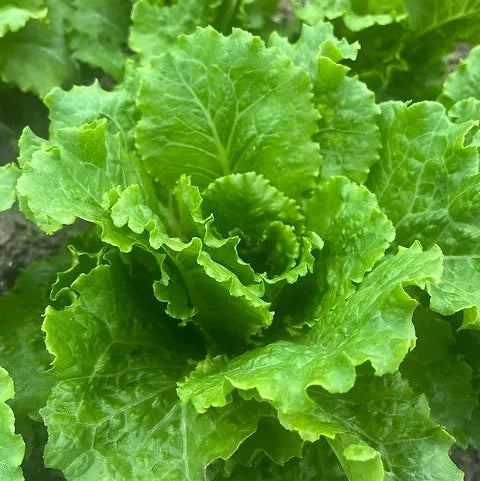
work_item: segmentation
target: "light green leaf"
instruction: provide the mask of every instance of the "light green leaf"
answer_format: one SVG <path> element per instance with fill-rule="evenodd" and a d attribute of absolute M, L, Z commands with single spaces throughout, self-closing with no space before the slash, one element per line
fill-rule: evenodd
<path fill-rule="evenodd" d="M 324 159 L 323 172 L 324 176 L 345 175 L 358 182 L 363 182 L 366 178 L 370 166 L 378 160 L 379 136 L 376 121 L 380 111 L 375 102 L 374 94 L 367 89 L 365 85 L 356 78 L 347 76 L 348 69 L 335 63 L 345 58 L 355 59 L 359 44 L 349 44 L 344 38 L 340 41 L 334 37 L 332 25 L 322 23 L 314 27 L 304 26 L 299 40 L 294 44 L 290 44 L 287 40 L 273 34 L 269 43 L 290 57 L 295 64 L 301 66 L 309 72 L 314 88 L 314 103 L 321 117 L 318 123 L 320 132 L 313 137 L 320 145 L 320 151 Z"/>
<path fill-rule="evenodd" d="M 191 406 L 183 406 L 175 394 L 175 383 L 188 369 L 188 357 L 198 355 L 196 349 L 176 339 L 182 338 L 171 321 L 161 314 L 160 307 L 152 297 L 144 280 L 140 277 L 130 278 L 115 258 L 111 258 L 112 266 L 103 265 L 78 278 L 72 287 L 78 294 L 77 300 L 63 311 L 48 308 L 44 328 L 47 334 L 47 346 L 54 356 L 53 375 L 57 381 L 46 408 L 42 412 L 50 435 L 45 457 L 48 464 L 62 469 L 70 480 L 114 479 L 121 481 L 159 479 L 196 481 L 202 478 L 206 465 L 218 458 L 228 458 L 243 440 L 254 432 L 260 409 L 241 400 L 219 412 L 213 411 L 203 415 L 197 414 Z"/>
<path fill-rule="evenodd" d="M 334 64 L 328 59 L 320 59 L 319 64 L 319 70 L 317 80 L 314 86 L 315 104 L 321 116 L 319 123 L 319 133 L 313 137 L 320 143 L 320 150 L 324 158 L 323 172 L 324 176 L 344 175 L 359 183 L 365 181 L 370 168 L 379 158 L 378 151 L 380 143 L 377 121 L 380 111 L 375 102 L 375 96 L 358 78 L 347 76 L 345 68 Z"/>
<path fill-rule="evenodd" d="M 312 103 L 308 76 L 301 70 L 293 67 L 290 62 L 270 49 L 265 49 L 263 42 L 240 30 L 235 30 L 231 36 L 225 37 L 210 28 L 197 30 L 194 35 L 179 38 L 179 49 L 152 60 L 152 69 L 145 78 L 139 96 L 139 106 L 143 116 L 137 128 L 137 143 L 148 171 L 164 184 L 172 185 L 183 173 L 191 175 L 193 184 L 203 188 L 216 178 L 233 173 L 253 171 L 263 175 L 276 187 L 294 199 L 301 197 L 304 192 L 313 187 L 320 163 L 317 145 L 309 139 L 316 129 L 317 116 Z"/>
<path fill-rule="evenodd" d="M 280 422 L 288 429 L 297 430 L 305 440 L 316 440 L 321 435 L 334 436 L 338 431 L 338 427 L 332 419 L 319 417 L 314 404 L 306 391 L 309 386 L 319 385 L 331 392 L 344 392 L 349 390 L 355 382 L 355 367 L 369 360 L 378 375 L 394 372 L 415 341 L 415 335 L 411 318 L 416 302 L 403 291 L 402 286 L 415 284 L 423 287 L 427 281 L 437 279 L 441 272 L 441 253 L 437 247 L 423 253 L 416 243 L 409 249 L 403 249 L 394 257 L 378 265 L 360 286 L 358 290 L 341 305 L 326 315 L 315 324 L 310 333 L 293 341 L 280 341 L 245 353 L 229 362 L 221 357 L 205 360 L 179 387 L 178 392 L 183 401 L 192 401 L 197 410 L 202 411 L 211 406 L 224 406 L 231 400 L 229 393 L 235 388 L 245 392 L 256 388 L 259 397 L 272 403 L 278 412 Z"/>
<path fill-rule="evenodd" d="M 326 313 L 336 302 L 343 302 L 355 289 L 353 284 L 362 282 L 364 275 L 372 269 L 376 262 L 382 258 L 385 251 L 396 236 L 392 224 L 380 210 L 375 197 L 364 187 L 355 184 L 342 177 L 335 177 L 317 188 L 306 206 L 305 213 L 307 221 L 307 228 L 316 232 L 325 241 L 325 249 L 318 261 L 323 264 L 326 271 L 326 282 L 328 289 L 321 310 Z"/>
<path fill-rule="evenodd" d="M 9 32 L 0 39 L 0 77 L 4 82 L 13 83 L 24 91 L 30 91 L 41 97 L 45 95 L 53 86 L 66 85 L 72 82 L 77 74 L 77 66 L 71 60 L 66 44 L 64 29 L 65 18 L 68 14 L 68 6 L 61 0 L 47 0 L 48 14 L 46 19 L 29 21 L 24 28 L 16 32 Z"/>
<path fill-rule="evenodd" d="M 123 172 L 115 168 L 116 159 L 108 159 L 105 143 L 105 130 L 107 125 L 105 121 L 97 121 L 79 128 L 68 128 L 56 131 L 58 145 L 48 146 L 34 152 L 30 161 L 25 164 L 17 185 L 19 196 L 23 197 L 38 226 L 47 233 L 51 233 L 59 229 L 64 225 L 72 224 L 77 217 L 96 223 L 106 216 L 102 204 L 103 196 L 123 181 Z"/>
<path fill-rule="evenodd" d="M 471 50 L 469 54 L 446 79 L 440 99 L 449 109 L 448 116 L 455 122 L 459 124 L 471 120 L 475 120 L 480 122 L 480 89 L 479 85 L 480 77 L 480 47 L 477 46 Z M 475 146 L 480 146 L 480 131 L 477 124 L 467 135 L 467 141 L 472 142 Z"/>
<path fill-rule="evenodd" d="M 122 133 L 130 145 L 133 140 L 133 130 L 139 114 L 135 104 L 135 98 L 138 88 L 138 74 L 133 63 L 129 61 L 126 65 L 126 70 L 123 83 L 111 91 L 105 91 L 96 80 L 91 86 L 74 86 L 69 92 L 58 88 L 53 89 L 44 99 L 44 103 L 49 109 L 49 117 L 51 122 L 50 131 L 51 136 L 55 135 L 56 130 L 66 127 L 76 127 L 104 118 L 112 121 L 110 125 L 112 134 Z"/>
<path fill-rule="evenodd" d="M 252 172 L 244 174 L 234 174 L 216 179 L 203 193 L 204 200 L 202 208 L 206 215 L 213 214 L 212 226 L 224 237 L 239 236 L 241 240 L 238 246 L 239 255 L 244 261 L 249 263 L 257 273 L 266 273 L 269 279 L 281 276 L 295 267 L 300 256 L 300 240 L 304 230 L 304 218 L 297 204 L 275 188 L 262 176 Z"/>
<path fill-rule="evenodd" d="M 288 326 L 296 328 L 312 323 L 337 304 L 341 303 L 355 291 L 354 283 L 359 284 L 364 276 L 384 254 L 390 243 L 394 238 L 394 230 L 389 220 L 380 210 L 376 199 L 365 187 L 357 185 L 343 177 L 334 177 L 316 188 L 312 197 L 305 205 L 306 227 L 320 236 L 326 242 L 323 250 L 317 254 L 313 272 L 282 291 L 280 298 L 274 306 L 276 317 Z"/>
<path fill-rule="evenodd" d="M 288 39 L 275 32 L 270 36 L 268 43 L 268 47 L 273 47 L 290 58 L 294 64 L 303 67 L 309 74 L 313 82 L 317 77 L 318 73 L 318 56 L 330 58 L 333 62 L 337 62 L 343 59 L 348 59 L 355 60 L 359 47 L 357 43 L 350 44 L 347 40 L 343 39 L 339 40 L 334 34 L 333 27 L 330 23 L 321 22 L 313 27 L 305 24 L 302 27 L 302 31 L 299 39 L 293 44 L 289 43 Z"/>
<path fill-rule="evenodd" d="M 130 0 L 74 0 L 72 5 L 73 9 L 72 15 L 68 19 L 71 26 L 69 33 L 69 44 L 75 58 L 95 67 L 100 68 L 116 79 L 121 77 L 127 54 L 127 39 L 132 6 Z"/>
<path fill-rule="evenodd" d="M 25 446 L 20 435 L 15 434 L 14 417 L 12 409 L 4 402 L 14 397 L 14 387 L 13 382 L 8 373 L 4 368 L 0 367 L 0 460 L 0 480 L 5 481 L 23 481 L 24 478 L 20 466 L 24 457 Z"/>
<path fill-rule="evenodd" d="M 304 21 L 311 24 L 317 24 L 325 19 L 332 20 L 339 17 L 343 17 L 343 20 L 348 28 L 353 31 L 361 30 L 376 24 L 385 25 L 402 20 L 406 17 L 405 7 L 402 0 L 377 1 L 359 2 L 352 0 L 306 0 L 304 3 L 299 0 L 294 0 L 296 14 Z"/>
<path fill-rule="evenodd" d="M 340 461 L 350 481 L 416 481 L 420 479 L 428 481 L 460 481 L 463 477 L 461 472 L 450 459 L 448 453 L 453 439 L 429 419 L 429 407 L 424 397 L 415 395 L 398 373 L 380 378 L 370 375 L 359 375 L 353 389 L 347 393 L 334 395 L 313 387 L 309 392 L 316 403 L 321 417 L 328 417 L 338 423 L 340 433 L 329 442 Z"/>
<path fill-rule="evenodd" d="M 477 46 L 470 51 L 466 59 L 462 60 L 455 70 L 449 75 L 445 81 L 443 89 L 442 98 L 446 97 L 452 102 L 457 102 L 472 97 L 480 100 L 480 87 L 479 83 L 480 73 L 480 46 Z"/>
<path fill-rule="evenodd" d="M 10 209 L 14 203 L 16 199 L 16 192 L 15 188 L 16 182 L 20 174 L 20 170 L 18 168 L 15 164 L 11 163 L 0 167 L 0 212 Z"/>
<path fill-rule="evenodd" d="M 439 103 L 425 102 L 408 107 L 400 103 L 387 103 L 382 105 L 382 116 L 380 124 L 383 145 L 380 162 L 373 168 L 367 184 L 377 196 L 381 208 L 393 222 L 397 233 L 396 242 L 400 245 L 408 245 L 417 238 L 426 246 L 437 243 L 445 254 L 444 273 L 439 283 L 428 285 L 433 310 L 447 316 L 463 309 L 469 309 L 465 314 L 464 326 L 478 324 L 478 307 L 480 303 L 480 254 L 477 247 L 480 237 L 479 211 L 480 179 L 478 172 L 478 150 L 473 146 L 463 147 L 464 136 L 472 124 L 456 125 L 450 122 L 443 107 Z"/>
<path fill-rule="evenodd" d="M 0 37 L 2 37 L 9 31 L 14 32 L 21 29 L 31 19 L 41 19 L 47 14 L 47 10 L 45 7 L 45 2 L 42 0 L 9 0 L 1 2 L 0 7 Z"/>

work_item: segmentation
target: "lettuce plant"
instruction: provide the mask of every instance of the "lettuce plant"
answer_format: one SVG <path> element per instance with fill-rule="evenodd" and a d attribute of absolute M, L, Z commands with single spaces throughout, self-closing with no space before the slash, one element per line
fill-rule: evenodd
<path fill-rule="evenodd" d="M 395 30 L 397 22 L 420 23 L 411 2 L 394 2 L 374 13 L 350 10 L 346 1 L 327 12 L 319 0 L 296 6 L 295 13 L 307 23 L 291 19 L 273 33 L 275 2 L 172 2 L 140 0 L 122 10 L 110 2 L 73 2 L 77 10 L 66 18 L 73 58 L 102 68 L 119 81 L 111 91 L 97 82 L 65 90 L 56 85 L 42 99 L 49 112 L 49 134 L 44 139 L 27 126 L 20 137 L 18 161 L 0 167 L 0 209 L 7 210 L 16 202 L 24 215 L 48 235 L 84 220 L 60 255 L 28 266 L 9 295 L 0 299 L 0 454 L 0 479 L 137 480 L 201 481 L 248 480 L 460 481 L 463 475 L 448 456 L 451 445 L 479 447 L 480 299 L 479 51 L 477 46 L 447 79 L 437 101 L 405 102 L 394 99 L 380 103 L 356 73 L 359 42 L 336 36 L 345 26 L 355 32 L 377 26 Z M 21 31 L 53 12 L 49 3 L 31 2 L 31 7 L 11 7 L 2 28 Z M 89 17 L 88 3 L 98 3 L 98 17 Z M 95 52 L 87 48 L 89 41 L 99 44 Z M 128 36 L 131 53 L 122 44 Z"/>

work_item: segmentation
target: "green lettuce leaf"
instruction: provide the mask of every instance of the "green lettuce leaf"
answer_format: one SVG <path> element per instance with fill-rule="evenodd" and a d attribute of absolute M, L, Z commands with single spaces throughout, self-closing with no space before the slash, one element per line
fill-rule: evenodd
<path fill-rule="evenodd" d="M 480 99 L 480 87 L 478 84 L 478 77 L 480 69 L 480 47 L 477 46 L 470 51 L 466 59 L 462 60 L 455 70 L 449 75 L 445 81 L 442 94 L 442 100 L 450 101 L 450 107 L 453 102 L 457 102 L 471 97 Z"/>
<path fill-rule="evenodd" d="M 297 204 L 275 188 L 263 177 L 252 172 L 245 174 L 234 174 L 220 178 L 209 185 L 202 195 L 204 199 L 202 208 L 206 214 L 213 214 L 212 226 L 225 237 L 238 235 L 241 241 L 238 245 L 238 251 L 241 258 L 250 264 L 257 273 L 266 273 L 267 278 L 274 279 L 278 278 L 295 267 L 300 256 L 301 237 L 304 232 L 304 218 Z M 312 269 L 313 256 L 309 263 L 303 264 L 303 270 L 294 276 L 288 276 L 290 283 L 296 282 L 298 275 L 305 275 L 307 271 Z"/>
<path fill-rule="evenodd" d="M 401 367 L 401 371 L 408 381 L 413 390 L 418 393 L 424 393 L 430 406 L 432 421 L 443 426 L 455 438 L 457 443 L 465 448 L 469 445 L 466 431 L 471 421 L 472 413 L 478 403 L 478 399 L 473 383 L 473 370 L 462 357 L 452 331 L 452 326 L 449 321 L 423 307 L 418 307 L 414 315 L 414 320 L 417 338 L 416 348 L 408 354 Z"/>
<path fill-rule="evenodd" d="M 13 290 L 5 297 L 0 298 L 0 322 L 1 326 L 0 341 L 0 361 L 14 378 L 16 386 L 16 394 L 15 399 L 11 404 L 17 414 L 27 415 L 40 421 L 38 410 L 45 405 L 51 388 L 51 377 L 46 373 L 51 358 L 45 348 L 44 337 L 41 330 L 42 318 L 45 308 L 49 301 L 50 286 L 54 281 L 58 272 L 66 268 L 69 262 L 68 255 L 64 254 L 48 260 L 37 261 L 26 268 L 20 275 Z"/>
<path fill-rule="evenodd" d="M 30 19 L 41 19 L 47 14 L 47 10 L 45 7 L 45 2 L 42 0 L 10 0 L 7 2 L 2 2 L 0 9 L 0 37 L 4 36 L 9 31 L 14 32 L 23 28 Z"/>
<path fill-rule="evenodd" d="M 341 426 L 339 434 L 329 441 L 350 481 L 392 481 L 397 480 L 414 481 L 420 479 L 432 481 L 446 481 L 463 479 L 462 473 L 450 459 L 448 453 L 453 440 L 441 427 L 434 424 L 429 417 L 430 409 L 424 397 L 415 395 L 400 375 L 398 373 L 380 378 L 370 375 L 359 375 L 353 389 L 347 393 L 334 395 L 315 387 L 309 391 L 323 417 L 328 417 Z"/>
<path fill-rule="evenodd" d="M 25 448 L 21 435 L 15 434 L 14 417 L 12 409 L 4 402 L 14 397 L 14 387 L 13 382 L 4 368 L 0 367 L 0 458 L 2 461 L 0 464 L 0 479 L 7 481 L 23 481 L 22 469 L 19 467 L 23 459 Z"/>
<path fill-rule="evenodd" d="M 184 173 L 192 175 L 192 183 L 202 188 L 217 178 L 232 173 L 254 171 L 263 175 L 276 187 L 294 199 L 301 197 L 304 192 L 313 187 L 320 165 L 317 145 L 309 139 L 316 129 L 317 116 L 313 107 L 308 76 L 300 69 L 294 68 L 287 59 L 264 47 L 263 41 L 237 29 L 226 38 L 210 28 L 197 30 L 194 35 L 179 38 L 179 49 L 152 60 L 152 68 L 144 79 L 139 96 L 139 106 L 143 116 L 137 128 L 137 144 L 148 171 L 161 183 L 171 185 Z M 296 85 L 293 92 L 290 85 Z"/>
<path fill-rule="evenodd" d="M 228 474 L 239 465 L 252 467 L 256 459 L 260 456 L 265 455 L 271 460 L 278 465 L 283 465 L 292 458 L 297 457 L 302 457 L 303 447 L 304 443 L 298 434 L 292 431 L 288 431 L 280 425 L 274 412 L 272 415 L 263 417 L 258 424 L 256 432 L 246 439 L 232 457 L 225 461 L 225 470 Z"/>
<path fill-rule="evenodd" d="M 349 44 L 345 39 L 337 40 L 334 35 L 332 25 L 322 23 L 313 27 L 303 25 L 302 34 L 295 44 L 290 44 L 286 39 L 274 34 L 270 39 L 269 43 L 281 52 L 289 56 L 293 62 L 309 72 L 314 88 L 314 103 L 321 117 L 318 123 L 320 131 L 313 138 L 320 143 L 320 151 L 324 159 L 323 176 L 344 175 L 358 182 L 362 182 L 366 179 L 370 166 L 378 160 L 378 152 L 380 141 L 376 119 L 381 111 L 375 103 L 374 94 L 367 89 L 365 85 L 356 78 L 347 76 L 348 68 L 335 63 L 346 58 L 354 60 L 358 50 L 358 44 Z"/>
<path fill-rule="evenodd" d="M 112 256 L 110 265 L 98 266 L 87 275 L 81 275 L 71 287 L 78 293 L 76 301 L 61 312 L 48 307 L 44 326 L 48 348 L 55 357 L 52 373 L 56 381 L 47 406 L 41 411 L 50 434 L 45 456 L 47 464 L 62 469 L 70 480 L 88 480 L 96 477 L 123 480 L 146 480 L 156 477 L 180 481 L 201 479 L 206 465 L 218 458 L 228 458 L 243 440 L 254 432 L 261 410 L 241 400 L 220 411 L 200 415 L 190 406 L 182 406 L 175 393 L 176 382 L 189 370 L 188 358 L 199 356 L 198 348 L 191 345 L 192 331 L 182 334 L 176 331 L 174 323 L 163 315 L 159 306 L 149 293 L 148 284 L 140 277 L 131 278 L 116 258 Z"/>
<path fill-rule="evenodd" d="M 298 0 L 294 0 L 295 10 L 296 14 L 304 21 L 311 24 L 316 24 L 326 19 L 331 20 L 342 17 L 346 25 L 350 30 L 355 31 L 364 29 L 376 24 L 384 25 L 401 20 L 406 17 L 404 2 L 400 0 L 358 2 L 354 0 L 336 0 L 332 1 L 322 0 L 306 0 L 304 3 Z"/>
<path fill-rule="evenodd" d="M 411 317 L 417 303 L 405 293 L 401 286 L 415 284 L 423 287 L 427 281 L 438 279 L 441 272 L 441 252 L 437 247 L 423 253 L 419 245 L 415 244 L 409 249 L 403 249 L 394 257 L 378 265 L 360 286 L 358 290 L 342 304 L 319 320 L 308 334 L 293 341 L 280 341 L 249 351 L 229 361 L 222 357 L 208 358 L 184 381 L 179 385 L 178 392 L 183 402 L 192 401 L 197 410 L 203 411 L 212 406 L 224 406 L 231 401 L 230 392 L 236 388 L 244 392 L 257 389 L 259 398 L 269 401 L 277 409 L 280 422 L 288 429 L 295 429 L 305 440 L 316 440 L 321 435 L 334 436 L 338 431 L 335 423 L 329 418 L 323 418 L 306 392 L 308 386 L 319 385 L 331 392 L 344 392 L 349 390 L 355 382 L 355 367 L 369 360 L 378 375 L 395 371 L 416 340 Z"/>
<path fill-rule="evenodd" d="M 336 305 L 341 303 L 355 291 L 355 285 L 361 282 L 364 276 L 384 254 L 395 234 L 391 223 L 381 211 L 375 198 L 365 187 L 357 185 L 343 177 L 334 177 L 316 188 L 312 197 L 305 205 L 306 228 L 319 235 L 325 243 L 323 250 L 317 254 L 313 272 L 282 291 L 281 295 L 273 305 L 277 319 L 291 327 L 297 328 L 307 324 L 311 324 Z"/>
<path fill-rule="evenodd" d="M 68 20 L 70 25 L 69 34 L 69 45 L 73 53 L 73 57 L 92 66 L 100 68 L 118 80 L 122 73 L 127 54 L 127 40 L 132 6 L 130 0 L 73 0 L 72 5 L 73 11 Z"/>
<path fill-rule="evenodd" d="M 211 10 L 220 2 L 208 0 L 181 0 L 170 4 L 160 0 L 139 0 L 134 5 L 132 16 L 133 23 L 129 38 L 129 45 L 142 59 L 147 60 L 156 55 L 160 55 L 172 49 L 177 43 L 177 37 L 182 34 L 192 34 L 197 26 L 207 26 L 211 17 Z"/>
<path fill-rule="evenodd" d="M 478 32 L 478 23 L 480 19 L 480 0 L 469 1 L 459 0 L 446 1 L 442 0 L 405 0 L 405 5 L 409 15 L 408 27 L 412 31 L 406 38 L 401 47 L 400 55 L 406 63 L 405 68 L 392 70 L 387 89 L 391 98 L 412 99 L 416 100 L 435 99 L 441 92 L 442 84 L 448 68 L 448 56 L 455 51 L 456 43 L 461 41 L 476 44 L 480 39 Z"/>
<path fill-rule="evenodd" d="M 478 150 L 473 146 L 464 146 L 464 136 L 473 123 L 455 125 L 449 120 L 442 105 L 432 102 L 424 102 L 407 107 L 400 103 L 386 103 L 382 105 L 382 116 L 380 124 L 383 145 L 380 162 L 373 167 L 368 182 L 370 189 L 376 194 L 381 208 L 393 222 L 397 233 L 396 242 L 400 245 L 408 245 L 417 239 L 427 246 L 437 242 L 445 256 L 443 275 L 439 283 L 427 285 L 431 296 L 431 309 L 447 316 L 466 308 L 464 326 L 478 326 L 478 307 L 480 303 L 480 270 L 478 244 L 480 237 L 479 213 L 480 177 L 478 171 Z"/>
<path fill-rule="evenodd" d="M 0 77 L 4 82 L 16 84 L 22 91 L 29 91 L 41 97 L 45 95 L 54 86 L 70 84 L 78 73 L 76 64 L 72 61 L 67 47 L 65 35 L 65 22 L 69 12 L 69 6 L 62 0 L 47 0 L 48 14 L 47 18 L 29 21 L 24 28 L 15 32 L 9 32 L 0 39 Z"/>
<path fill-rule="evenodd" d="M 260 455 L 255 459 L 251 468 L 241 466 L 237 466 L 229 477 L 224 476 L 219 472 L 213 477 L 213 481 L 227 480 L 236 481 L 263 481 L 267 479 L 273 481 L 289 481 L 296 479 L 303 481 L 347 481 L 347 478 L 337 459 L 325 440 L 322 439 L 314 443 L 306 443 L 301 458 L 294 458 L 282 466 L 275 463 L 266 455 Z"/>
<path fill-rule="evenodd" d="M 15 185 L 20 173 L 19 169 L 15 164 L 11 163 L 0 167 L 0 212 L 10 209 L 16 200 L 16 196 Z"/>
<path fill-rule="evenodd" d="M 477 46 L 471 50 L 469 54 L 465 60 L 461 61 L 457 68 L 449 75 L 445 81 L 442 93 L 439 98 L 446 107 L 449 108 L 448 115 L 455 123 L 460 123 L 472 120 L 480 121 L 480 88 L 478 85 L 478 77 L 480 74 L 480 47 Z M 467 135 L 467 141 L 471 142 L 475 145 L 480 146 L 480 130 L 477 124 Z"/>

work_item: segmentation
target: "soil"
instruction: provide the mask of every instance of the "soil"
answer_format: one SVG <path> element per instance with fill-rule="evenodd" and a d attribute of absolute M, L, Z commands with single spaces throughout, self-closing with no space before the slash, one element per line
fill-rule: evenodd
<path fill-rule="evenodd" d="M 61 246 L 66 239 L 66 234 L 62 232 L 53 236 L 47 236 L 25 218 L 15 207 L 14 209 L 0 213 L 0 296 L 5 295 L 12 285 L 20 269 L 28 265 L 36 259 L 43 257 L 50 257 L 59 252 Z"/>

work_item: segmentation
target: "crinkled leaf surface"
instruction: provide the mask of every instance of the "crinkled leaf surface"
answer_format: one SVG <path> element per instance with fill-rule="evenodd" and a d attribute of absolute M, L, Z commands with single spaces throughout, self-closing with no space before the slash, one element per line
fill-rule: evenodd
<path fill-rule="evenodd" d="M 46 15 L 47 11 L 44 0 L 9 0 L 1 2 L 0 6 L 0 38 L 9 31 L 14 32 L 21 29 L 31 19 L 38 19 L 42 18 Z"/>
<path fill-rule="evenodd" d="M 402 19 L 406 16 L 404 4 L 402 0 L 394 0 L 382 1 L 376 0 L 365 2 L 358 2 L 354 0 L 335 0 L 331 1 L 323 0 L 307 0 L 303 2 L 295 0 L 293 5 L 296 5 L 296 13 L 301 19 L 310 24 L 315 24 L 325 19 L 331 20 L 342 16 L 347 27 L 353 31 L 361 30 L 376 24 L 385 25 Z"/>
<path fill-rule="evenodd" d="M 14 203 L 16 199 L 15 185 L 20 173 L 19 169 L 15 164 L 11 163 L 0 167 L 0 212 L 6 210 L 10 209 Z"/>
<path fill-rule="evenodd" d="M 252 173 L 234 174 L 216 179 L 203 193 L 204 200 L 202 208 L 206 214 L 213 214 L 212 225 L 225 237 L 238 235 L 241 240 L 238 246 L 238 251 L 242 259 L 247 262 L 259 273 L 266 273 L 270 279 L 280 276 L 295 267 L 300 257 L 301 236 L 304 232 L 304 218 L 297 203 L 272 186 L 264 177 Z M 305 265 L 303 269 L 303 275 L 312 268 Z M 298 275 L 289 281 L 294 283 Z"/>
<path fill-rule="evenodd" d="M 471 50 L 469 54 L 465 60 L 461 61 L 457 68 L 446 79 L 440 99 L 449 108 L 448 115 L 455 123 L 460 123 L 472 120 L 480 121 L 480 47 L 477 46 Z M 480 146 L 480 131 L 477 124 L 467 135 L 467 141 L 472 141 L 475 145 Z"/>
<path fill-rule="evenodd" d="M 190 347 L 188 334 L 183 336 L 173 329 L 174 323 L 164 316 L 142 280 L 129 278 L 127 273 L 112 258 L 112 265 L 103 265 L 78 278 L 72 286 L 78 295 L 77 300 L 63 311 L 48 308 L 44 328 L 47 334 L 47 346 L 54 356 L 53 375 L 57 381 L 46 408 L 42 411 L 49 433 L 46 455 L 47 464 L 61 468 L 70 480 L 90 480 L 104 478 L 123 480 L 200 480 L 207 464 L 220 457 L 228 458 L 245 438 L 254 432 L 260 410 L 240 400 L 220 412 L 213 411 L 201 416 L 190 406 L 181 405 L 175 391 L 176 382 L 188 369 L 188 357 L 199 355 L 195 348 Z"/>
<path fill-rule="evenodd" d="M 15 422 L 13 413 L 11 408 L 4 402 L 14 397 L 14 387 L 13 382 L 8 373 L 4 368 L 0 367 L 0 460 L 0 479 L 6 481 L 22 481 L 24 478 L 20 466 L 23 459 L 25 448 L 23 441 L 20 435 L 15 434 Z"/>
<path fill-rule="evenodd" d="M 385 251 L 394 238 L 395 233 L 392 224 L 379 208 L 376 199 L 365 187 L 356 185 L 343 177 L 334 177 L 316 189 L 312 198 L 308 201 L 305 211 L 307 228 L 316 232 L 325 241 L 325 247 L 318 262 L 324 265 L 326 273 L 326 281 L 329 291 L 326 295 L 327 299 L 321 309 L 325 312 L 332 307 L 334 303 L 346 299 L 354 290 L 353 283 L 360 283 L 363 279 L 364 275 L 372 269 L 375 263 L 383 257 Z"/>
<path fill-rule="evenodd" d="M 428 289 L 432 297 L 431 308 L 442 314 L 448 315 L 467 308 L 464 325 L 478 324 L 478 307 L 480 303 L 480 269 L 478 243 L 480 238 L 479 211 L 480 177 L 478 173 L 478 152 L 474 146 L 463 147 L 463 139 L 471 124 L 454 125 L 447 117 L 442 105 L 432 102 L 424 102 L 407 107 L 400 103 L 386 103 L 382 105 L 382 116 L 380 124 L 383 145 L 380 162 L 373 167 L 368 184 L 377 197 L 381 208 L 393 222 L 397 233 L 396 242 L 401 245 L 408 245 L 417 238 L 426 246 L 437 242 L 445 255 L 443 276 L 438 284 L 429 284 Z"/>
<path fill-rule="evenodd" d="M 417 243 L 409 249 L 403 249 L 394 257 L 377 266 L 361 285 L 357 292 L 347 299 L 345 303 L 319 320 L 308 334 L 293 341 L 280 341 L 245 353 L 229 361 L 221 357 L 206 360 L 178 388 L 179 395 L 185 402 L 191 400 L 196 408 L 201 411 L 211 406 L 224 406 L 230 401 L 229 392 L 236 388 L 242 391 L 256 389 L 260 398 L 271 402 L 278 411 L 280 421 L 286 428 L 297 430 L 305 440 L 316 440 L 321 434 L 331 436 L 339 432 L 334 421 L 320 416 L 306 391 L 309 386 L 319 385 L 331 392 L 344 392 L 349 390 L 355 382 L 355 366 L 369 360 L 378 375 L 395 371 L 405 355 L 414 343 L 415 335 L 411 317 L 416 304 L 402 289 L 402 285 L 411 284 L 424 285 L 427 280 L 437 279 L 441 272 L 441 253 L 437 247 L 423 253 Z"/>
<path fill-rule="evenodd" d="M 341 433 L 329 442 L 340 461 L 350 481 L 393 481 L 397 480 L 414 481 L 421 479 L 431 481 L 459 481 L 463 478 L 462 474 L 450 459 L 448 453 L 453 439 L 429 419 L 429 406 L 424 397 L 415 395 L 398 373 L 380 378 L 370 375 L 359 375 L 354 389 L 344 394 L 330 394 L 318 388 L 312 388 L 309 392 L 316 403 L 321 417 L 329 417 L 341 426 Z"/>
<path fill-rule="evenodd" d="M 364 182 L 370 167 L 378 159 L 379 137 L 376 119 L 381 111 L 375 103 L 374 94 L 368 90 L 364 84 L 354 77 L 346 76 L 348 68 L 334 63 L 345 58 L 355 59 L 359 44 L 350 45 L 345 39 L 336 40 L 331 25 L 322 23 L 314 27 L 303 26 L 301 38 L 294 44 L 290 44 L 286 39 L 273 34 L 269 43 L 290 57 L 294 63 L 306 69 L 309 73 L 314 87 L 315 105 L 321 117 L 318 123 L 319 131 L 314 138 L 320 145 L 320 151 L 324 159 L 323 172 L 324 176 L 345 175 L 358 182 Z"/>
<path fill-rule="evenodd" d="M 320 236 L 325 244 L 321 252 L 317 254 L 313 272 L 283 291 L 280 298 L 274 306 L 278 318 L 288 325 L 299 327 L 305 324 L 311 324 L 338 303 L 342 303 L 355 289 L 353 283 L 360 283 L 364 276 L 384 254 L 386 249 L 394 238 L 394 232 L 392 224 L 381 211 L 375 198 L 365 187 L 359 186 L 343 177 L 334 177 L 316 187 L 311 199 L 305 204 L 306 227 Z"/>
<path fill-rule="evenodd" d="M 171 185 L 184 173 L 191 174 L 193 184 L 204 187 L 217 178 L 232 173 L 254 171 L 265 176 L 271 183 L 290 197 L 297 198 L 313 186 L 320 164 L 317 145 L 310 139 L 316 128 L 317 115 L 313 107 L 308 76 L 300 69 L 294 68 L 286 58 L 265 47 L 263 41 L 237 29 L 227 38 L 210 28 L 197 30 L 194 35 L 179 38 L 179 49 L 152 60 L 152 68 L 145 77 L 139 95 L 139 106 L 143 116 L 137 128 L 137 143 L 148 171 L 163 184 Z"/>

